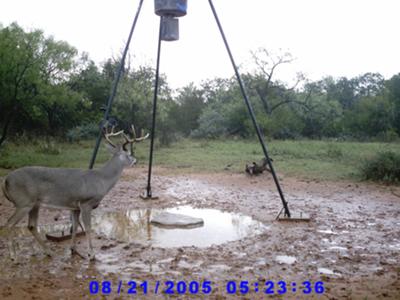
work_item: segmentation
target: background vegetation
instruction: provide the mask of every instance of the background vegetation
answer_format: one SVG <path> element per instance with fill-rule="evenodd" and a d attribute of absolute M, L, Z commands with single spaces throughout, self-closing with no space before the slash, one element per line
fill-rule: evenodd
<path fill-rule="evenodd" d="M 397 159 L 398 146 L 389 144 L 352 144 L 352 142 L 395 142 L 399 140 L 400 128 L 400 73 L 388 79 L 377 73 L 366 73 L 353 78 L 338 78 L 328 77 L 315 81 L 309 81 L 302 74 L 298 74 L 295 83 L 291 85 L 275 79 L 282 65 L 290 64 L 294 58 L 288 53 L 272 53 L 263 48 L 252 53 L 255 70 L 242 74 L 263 133 L 268 139 L 283 140 L 272 144 L 272 154 L 278 157 L 278 164 L 289 173 L 295 164 L 319 173 L 315 160 L 325 165 L 336 178 L 352 173 L 349 168 L 362 158 L 369 158 L 383 151 L 380 147 L 393 147 L 391 154 L 382 154 L 378 159 L 391 167 Z M 66 42 L 49 37 L 39 30 L 26 31 L 15 23 L 7 27 L 0 27 L 0 168 L 13 168 L 32 163 L 32 156 L 37 164 L 82 166 L 82 162 L 70 157 L 89 157 L 92 143 L 80 142 L 91 139 L 97 134 L 119 58 L 110 58 L 99 66 Z M 198 85 L 190 84 L 178 90 L 172 90 L 163 74 L 160 83 L 157 137 L 159 146 L 171 146 L 160 151 L 160 163 L 183 165 L 201 168 L 207 160 L 216 170 L 236 161 L 262 155 L 254 143 L 241 140 L 254 138 L 254 132 L 235 78 L 216 78 L 205 81 Z M 132 122 L 140 129 L 150 130 L 154 68 L 147 66 L 131 67 L 129 59 L 123 70 L 123 78 L 113 107 L 111 121 L 126 130 Z M 397 169 L 384 177 L 394 181 L 399 180 Z M 182 151 L 188 147 L 193 155 L 185 161 L 186 157 Z M 204 157 L 210 153 L 218 154 L 214 158 Z M 172 146 L 174 141 L 186 140 Z M 344 171 L 337 171 L 341 164 Z M 314 140 L 327 140 L 330 142 L 319 142 Z M 51 155 L 58 158 L 52 162 Z M 240 138 L 234 145 L 232 140 Z M 219 139 L 225 142 L 211 141 Z"/>
<path fill-rule="evenodd" d="M 285 140 L 275 140 L 269 144 L 270 153 L 274 160 L 274 166 L 279 175 L 295 176 L 306 179 L 325 180 L 350 180 L 357 181 L 365 179 L 372 180 L 384 180 L 389 183 L 398 181 L 400 163 L 399 154 L 395 159 L 388 153 L 400 153 L 400 144 L 320 141 L 314 140 L 301 141 Z M 175 173 L 206 172 L 239 172 L 244 173 L 245 164 L 262 157 L 262 150 L 256 139 L 248 140 L 226 140 L 183 139 L 169 147 L 156 147 L 154 162 L 157 166 L 167 167 L 169 172 Z M 47 142 L 40 140 L 29 143 L 22 141 L 15 143 L 7 143 L 0 151 L 0 176 L 7 174 L 10 170 L 27 165 L 38 165 L 54 167 L 78 167 L 87 168 L 93 149 L 94 141 L 85 141 L 77 143 L 59 142 Z M 147 166 L 149 142 L 147 141 L 135 147 L 135 156 L 138 160 L 139 166 Z M 97 161 L 98 165 L 103 164 L 110 157 L 105 148 L 101 146 Z M 369 175 L 375 173 L 375 168 L 389 172 L 374 178 Z M 394 172 L 398 172 L 396 176 L 389 178 Z M 376 173 L 381 175 L 383 171 Z M 378 164 L 375 158 L 379 159 Z M 398 161 L 394 165 L 393 161 Z"/>

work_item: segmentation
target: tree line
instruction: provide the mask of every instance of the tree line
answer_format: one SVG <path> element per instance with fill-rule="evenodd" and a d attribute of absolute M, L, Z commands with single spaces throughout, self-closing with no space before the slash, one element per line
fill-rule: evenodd
<path fill-rule="evenodd" d="M 90 138 L 97 134 L 120 58 L 109 58 L 99 67 L 85 54 L 79 54 L 77 49 L 67 43 L 47 36 L 40 30 L 26 31 L 14 22 L 6 27 L 0 26 L 0 147 L 7 138 L 50 136 L 71 140 Z M 274 54 L 263 48 L 252 53 L 255 70 L 241 73 L 262 130 L 266 136 L 277 139 L 311 138 L 316 139 L 326 138 L 393 141 L 398 139 L 400 132 L 400 73 L 387 79 L 378 73 L 366 73 L 353 78 L 341 78 L 326 77 L 316 81 L 309 81 L 300 73 L 292 86 L 275 78 L 282 65 L 289 64 L 294 60 L 289 53 Z M 245 138 L 253 136 L 254 131 L 235 78 L 217 78 L 206 80 L 198 85 L 191 83 L 181 89 L 173 90 L 169 87 L 166 75 L 160 77 L 159 106 L 157 120 L 157 136 L 162 144 L 167 144 L 180 137 L 205 138 L 216 138 L 237 136 Z M 132 122 L 139 128 L 149 130 L 151 125 L 152 100 L 155 70 L 148 65 L 133 68 L 128 60 L 123 68 L 123 75 L 112 110 L 111 119 L 122 128 L 128 128 Z"/>

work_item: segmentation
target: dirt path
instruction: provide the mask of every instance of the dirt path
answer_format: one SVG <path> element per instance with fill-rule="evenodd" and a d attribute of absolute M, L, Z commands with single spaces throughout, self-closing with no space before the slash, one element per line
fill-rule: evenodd
<path fill-rule="evenodd" d="M 164 169 L 156 169 L 152 191 L 160 196 L 160 200 L 144 201 L 137 196 L 144 190 L 146 180 L 144 168 L 126 171 L 123 178 L 103 201 L 94 214 L 142 208 L 158 208 L 188 205 L 198 208 L 212 208 L 248 215 L 268 226 L 268 230 L 259 235 L 205 248 L 187 247 L 163 248 L 152 247 L 149 243 L 136 242 L 126 243 L 100 235 L 96 236 L 94 243 L 98 260 L 92 263 L 70 255 L 68 250 L 69 242 L 49 243 L 58 256 L 52 258 L 46 258 L 31 237 L 22 233 L 17 243 L 19 256 L 16 262 L 10 261 L 5 239 L 0 236 L 0 299 L 52 299 L 107 298 L 114 299 L 133 298 L 127 294 L 132 285 L 128 285 L 129 280 L 141 283 L 147 280 L 148 293 L 139 299 L 167 298 L 160 291 L 165 281 L 173 281 L 175 294 L 178 282 L 182 281 L 188 284 L 194 281 L 200 283 L 199 291 L 191 295 L 174 295 L 178 298 L 230 299 L 301 298 L 349 299 L 400 299 L 400 200 L 388 188 L 381 186 L 343 182 L 324 182 L 306 181 L 290 178 L 282 178 L 281 182 L 292 213 L 302 211 L 310 215 L 312 219 L 310 223 L 290 223 L 278 222 L 274 219 L 281 206 L 274 184 L 268 174 L 253 179 L 244 175 L 227 173 L 213 174 L 168 175 L 169 171 Z M 68 214 L 44 210 L 40 214 L 40 224 L 65 223 L 69 220 Z M 106 298 L 100 291 L 91 297 L 89 287 L 91 281 L 110 281 L 112 292 Z M 2 198 L 0 202 L 0 225 L 4 224 L 13 211 L 12 205 Z M 228 280 L 237 282 L 238 294 L 229 294 L 226 288 Z M 249 281 L 249 292 L 242 295 L 239 291 L 239 283 Z M 282 296 L 276 295 L 280 288 L 278 281 L 284 281 L 287 289 Z M 319 295 L 314 288 L 317 281 L 321 281 L 325 292 Z M 312 289 L 311 294 L 304 294 L 304 281 L 310 281 Z M 272 284 L 267 281 L 274 282 L 273 296 L 262 293 Z M 86 240 L 82 238 L 77 248 L 86 253 Z M 204 293 L 202 288 L 207 288 L 207 281 L 211 281 L 211 296 Z M 288 256 L 287 262 L 280 262 L 278 256 Z M 156 296 L 155 289 L 158 281 L 161 285 Z M 121 281 L 123 287 L 118 295 L 118 286 Z M 140 296 L 143 287 L 138 286 L 137 290 Z M 97 288 L 93 282 L 92 289 Z"/>

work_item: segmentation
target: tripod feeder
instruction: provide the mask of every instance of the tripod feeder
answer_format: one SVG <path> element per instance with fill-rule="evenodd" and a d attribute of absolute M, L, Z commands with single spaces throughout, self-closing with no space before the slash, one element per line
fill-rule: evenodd
<path fill-rule="evenodd" d="M 185 16 L 187 12 L 187 0 L 155 0 L 155 13 L 160 16 L 165 17 L 178 17 Z"/>
<path fill-rule="evenodd" d="M 187 0 L 155 0 L 155 13 L 161 17 L 161 29 L 160 36 L 161 40 L 166 41 L 174 41 L 179 40 L 179 21 L 178 17 L 186 15 L 187 11 Z"/>
<path fill-rule="evenodd" d="M 160 17 L 159 36 L 158 40 L 156 69 L 154 89 L 151 136 L 147 185 L 146 189 L 141 196 L 144 199 L 154 199 L 158 197 L 152 194 L 151 183 L 156 121 L 158 91 L 159 87 L 159 69 L 160 65 L 161 41 L 174 41 L 179 39 L 179 17 L 187 15 L 187 0 L 154 0 L 155 10 L 155 14 Z M 253 108 L 236 64 L 214 6 L 212 0 L 208 0 L 213 14 L 235 73 L 245 104 L 247 108 L 265 157 L 269 167 L 283 206 L 277 217 L 278 220 L 300 221 L 309 220 L 308 216 L 301 214 L 298 216 L 292 216 L 289 210 L 288 203 L 285 199 L 278 178 L 268 154 L 268 150 L 256 118 Z M 112 103 L 116 92 L 119 80 L 121 76 L 126 55 L 135 25 L 144 0 L 139 0 L 139 5 L 124 52 L 120 65 L 119 65 L 116 78 L 113 83 L 112 92 L 107 103 L 107 108 L 103 120 L 108 121 Z M 90 164 L 90 168 L 93 167 L 102 135 L 101 136 L 101 129 L 99 134 Z"/>

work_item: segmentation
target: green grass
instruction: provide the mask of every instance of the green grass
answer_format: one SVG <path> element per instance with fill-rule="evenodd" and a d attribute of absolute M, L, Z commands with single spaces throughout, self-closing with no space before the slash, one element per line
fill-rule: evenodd
<path fill-rule="evenodd" d="M 400 153 L 400 144 L 317 141 L 270 141 L 268 144 L 270 155 L 274 160 L 274 167 L 278 173 L 309 179 L 328 180 L 357 180 L 361 178 L 360 168 L 363 162 L 368 161 L 378 153 L 387 150 Z M 246 163 L 258 160 L 263 156 L 261 147 L 256 140 L 220 140 L 216 141 L 196 140 L 183 140 L 167 148 L 155 148 L 154 159 L 154 165 L 172 168 L 179 172 L 223 172 L 226 166 L 230 165 L 229 171 L 242 172 Z M 88 141 L 77 144 L 59 143 L 45 146 L 40 142 L 27 146 L 23 145 L 8 144 L 0 150 L 0 177 L 13 169 L 27 165 L 38 165 L 56 167 L 78 167 L 87 168 L 93 149 L 94 141 Z M 141 164 L 147 164 L 148 158 L 149 141 L 137 145 L 136 156 Z M 105 147 L 101 147 L 97 161 L 97 165 L 104 163 L 109 157 Z"/>

